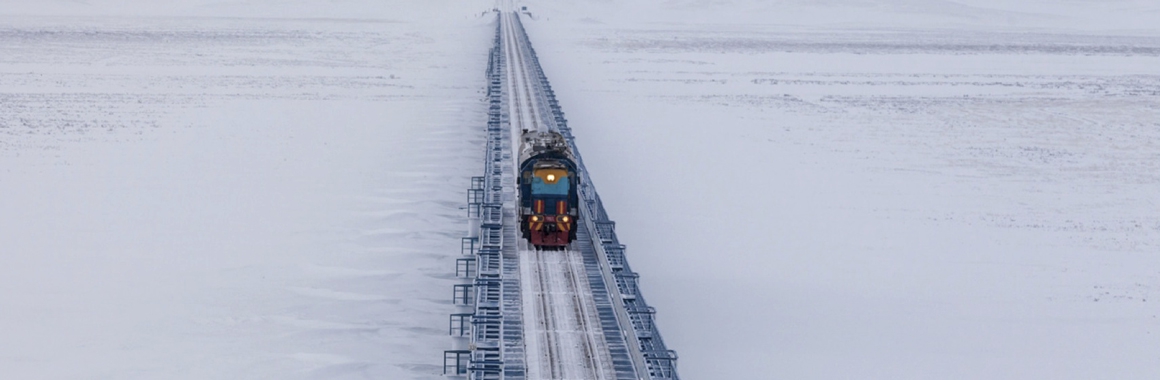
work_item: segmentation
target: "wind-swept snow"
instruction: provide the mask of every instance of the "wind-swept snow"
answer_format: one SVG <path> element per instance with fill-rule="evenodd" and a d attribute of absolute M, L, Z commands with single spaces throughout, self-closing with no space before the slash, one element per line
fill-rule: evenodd
<path fill-rule="evenodd" d="M 484 111 L 479 97 L 494 18 L 481 16 L 491 2 L 429 1 L 400 7 L 374 2 L 181 2 L 181 8 L 155 10 L 158 2 L 4 2 L 0 25 L 0 338 L 0 377 L 10 379 L 438 378 L 441 350 L 445 349 L 453 267 L 464 225 L 462 195 L 480 166 Z"/>
<path fill-rule="evenodd" d="M 680 352 L 680 373 L 686 378 L 887 379 L 1153 379 L 1160 375 L 1160 188 L 1160 29 L 1145 20 L 1159 8 L 1152 2 L 1045 2 L 857 0 L 845 1 L 676 1 L 648 2 L 528 2 L 532 17 L 524 23 L 582 148 L 587 165 L 630 256 L 669 347 Z"/>

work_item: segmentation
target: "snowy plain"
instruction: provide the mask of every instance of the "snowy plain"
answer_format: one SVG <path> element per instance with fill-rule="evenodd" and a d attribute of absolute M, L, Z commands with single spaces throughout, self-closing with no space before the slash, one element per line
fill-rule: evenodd
<path fill-rule="evenodd" d="M 633 265 L 685 378 L 898 379 L 1152 379 L 1160 377 L 1160 32 L 1160 8 L 1149 1 L 728 0 L 526 1 L 532 16 L 524 21 Z M 0 1 L 0 335 L 0 377 L 24 379 L 435 378 L 446 339 L 452 268 L 463 226 L 464 189 L 481 168 L 483 62 L 493 34 L 492 1 L 132 1 Z"/>
<path fill-rule="evenodd" d="M 532 17 L 524 23 L 574 131 L 594 181 L 616 225 L 669 346 L 680 353 L 679 370 L 685 378 L 855 379 L 1152 379 L 1160 377 L 1160 37 L 1160 5 L 1142 1 L 922 1 L 912 0 L 786 1 L 672 1 L 650 2 L 528 1 Z"/>
<path fill-rule="evenodd" d="M 483 72 L 494 23 L 482 14 L 491 2 L 429 1 L 406 5 L 358 1 L 151 2 L 147 1 L 36 2 L 4 1 L 0 6 L 0 252 L 0 379 L 240 379 L 439 378 L 455 263 L 464 229 L 463 199 L 470 177 L 482 170 Z"/>

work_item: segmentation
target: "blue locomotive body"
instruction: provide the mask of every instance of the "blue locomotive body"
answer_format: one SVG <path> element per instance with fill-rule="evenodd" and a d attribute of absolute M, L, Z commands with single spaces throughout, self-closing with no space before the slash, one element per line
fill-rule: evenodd
<path fill-rule="evenodd" d="M 579 216 L 578 203 L 579 178 L 574 160 L 562 137 L 556 132 L 533 132 L 525 135 L 523 153 L 521 157 L 519 180 L 519 211 L 522 235 L 535 247 L 557 249 L 565 247 L 576 238 L 576 227 Z"/>

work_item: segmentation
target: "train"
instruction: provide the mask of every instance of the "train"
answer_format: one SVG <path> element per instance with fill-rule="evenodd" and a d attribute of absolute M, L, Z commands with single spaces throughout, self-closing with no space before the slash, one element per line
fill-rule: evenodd
<path fill-rule="evenodd" d="M 580 183 L 574 156 L 565 138 L 559 132 L 525 131 L 521 137 L 520 159 L 518 180 L 519 196 L 519 215 L 522 235 L 533 246 L 539 249 L 550 250 L 564 249 L 575 239 L 579 214 L 578 190 Z"/>

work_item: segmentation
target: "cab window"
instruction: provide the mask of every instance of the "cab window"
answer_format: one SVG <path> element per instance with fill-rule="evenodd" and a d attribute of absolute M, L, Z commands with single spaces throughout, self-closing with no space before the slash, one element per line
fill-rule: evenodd
<path fill-rule="evenodd" d="M 533 195 L 568 195 L 570 183 L 568 174 L 565 170 L 559 169 L 540 169 L 534 171 L 531 183 L 531 191 Z"/>

